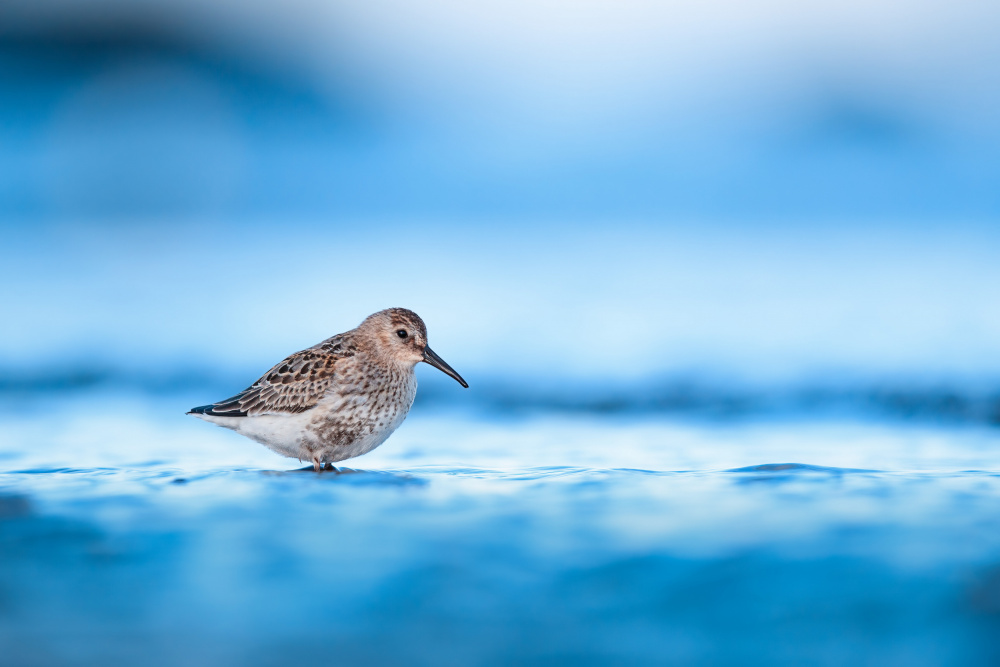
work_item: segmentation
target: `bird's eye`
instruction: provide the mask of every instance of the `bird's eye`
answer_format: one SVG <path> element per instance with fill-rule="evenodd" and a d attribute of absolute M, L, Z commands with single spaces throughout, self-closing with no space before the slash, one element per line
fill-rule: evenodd
<path fill-rule="evenodd" d="M 406 330 L 402 329 L 396 331 L 397 336 L 402 339 L 403 339 L 407 338 L 408 334 Z"/>

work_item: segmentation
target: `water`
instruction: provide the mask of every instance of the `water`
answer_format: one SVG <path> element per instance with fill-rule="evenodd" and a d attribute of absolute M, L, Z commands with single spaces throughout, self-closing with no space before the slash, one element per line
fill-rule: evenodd
<path fill-rule="evenodd" d="M 1000 431 L 982 426 L 950 426 L 852 418 L 760 418 L 726 421 L 641 415 L 537 413 L 522 417 L 421 404 L 386 445 L 333 474 L 305 471 L 241 437 L 182 415 L 193 396 L 92 391 L 29 397 L 7 404 L 0 444 L 0 650 L 7 664 L 286 664 L 299 660 L 343 664 L 467 665 L 472 664 L 996 664 L 1000 650 Z"/>

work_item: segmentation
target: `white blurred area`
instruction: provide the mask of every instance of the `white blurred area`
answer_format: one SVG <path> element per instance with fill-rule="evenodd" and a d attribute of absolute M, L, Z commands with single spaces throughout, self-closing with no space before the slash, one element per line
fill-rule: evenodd
<path fill-rule="evenodd" d="M 729 118 L 731 105 L 742 105 L 745 116 L 779 113 L 771 122 L 779 123 L 789 97 L 845 93 L 870 95 L 879 103 L 928 106 L 933 120 L 968 130 L 970 123 L 996 139 L 996 105 L 1000 88 L 1000 40 L 995 39 L 1000 23 L 1000 4 L 985 2 L 818 1 L 802 3 L 780 0 L 741 2 L 731 0 L 587 2 L 559 0 L 471 3 L 454 0 L 439 2 L 340 3 L 316 14 L 324 18 L 316 26 L 343 26 L 344 48 L 388 89 L 404 94 L 429 114 L 457 105 L 456 123 L 470 117 L 514 131 L 524 123 L 544 125 L 543 135 L 560 139 L 578 132 L 640 135 L 633 126 L 665 125 L 714 110 Z"/>

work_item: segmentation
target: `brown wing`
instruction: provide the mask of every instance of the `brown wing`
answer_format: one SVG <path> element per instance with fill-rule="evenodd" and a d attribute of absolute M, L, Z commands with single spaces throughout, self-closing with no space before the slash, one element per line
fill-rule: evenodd
<path fill-rule="evenodd" d="M 340 334 L 316 346 L 291 355 L 275 366 L 249 388 L 230 398 L 210 405 L 193 408 L 190 413 L 232 417 L 255 416 L 265 414 L 292 414 L 302 412 L 315 406 L 334 383 L 337 363 L 343 359 L 354 355 L 355 348 Z"/>

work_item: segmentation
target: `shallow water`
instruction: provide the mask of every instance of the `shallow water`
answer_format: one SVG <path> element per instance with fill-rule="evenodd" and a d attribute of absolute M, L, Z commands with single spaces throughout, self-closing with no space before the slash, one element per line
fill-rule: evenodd
<path fill-rule="evenodd" d="M 419 408 L 384 446 L 333 474 L 304 471 L 245 439 L 182 415 L 192 397 L 83 394 L 17 403 L 0 418 L 0 652 L 13 664 L 286 664 L 297 659 L 342 664 L 855 664 L 888 665 L 997 664 L 1000 647 L 1000 430 L 852 419 L 760 419 L 726 423 L 644 417 L 539 414 L 519 418 Z"/>

